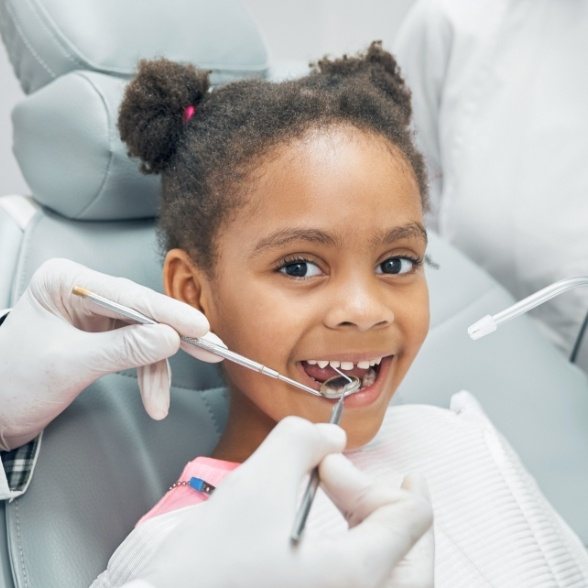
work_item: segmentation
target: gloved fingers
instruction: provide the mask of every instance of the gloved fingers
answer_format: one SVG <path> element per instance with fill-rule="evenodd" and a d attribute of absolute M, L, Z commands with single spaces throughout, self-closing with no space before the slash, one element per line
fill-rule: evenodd
<path fill-rule="evenodd" d="M 382 485 L 375 485 L 367 475 L 359 470 L 343 455 L 329 455 L 320 464 L 319 471 L 322 487 L 327 494 L 342 513 L 351 527 L 360 523 L 376 509 L 381 506 L 389 503 L 399 493 L 395 488 Z"/>
<path fill-rule="evenodd" d="M 137 367 L 138 383 L 145 410 L 152 418 L 158 420 L 165 418 L 169 412 L 171 372 L 167 358 L 177 352 L 180 340 L 176 331 L 167 325 L 159 324 L 157 325 L 130 325 L 104 333 L 83 334 L 84 343 L 89 346 L 88 353 L 92 353 L 86 360 L 94 374 L 100 375 Z"/>
<path fill-rule="evenodd" d="M 163 324 L 153 325 L 129 325 L 110 331 L 99 333 L 84 333 L 78 339 L 77 356 L 85 355 L 85 363 L 89 370 L 98 376 L 109 373 L 156 363 L 175 354 L 179 348 L 180 340 L 176 331 L 172 328 Z"/>
<path fill-rule="evenodd" d="M 421 497 L 404 490 L 393 490 L 379 484 L 367 484 L 366 477 L 351 464 L 344 465 L 338 456 L 328 456 L 329 464 L 321 463 L 322 481 L 330 496 L 336 500 L 336 505 L 355 525 L 349 532 L 320 555 L 326 565 L 336 565 L 342 561 L 346 562 L 346 573 L 350 587 L 366 581 L 366 570 L 370 569 L 370 581 L 374 583 L 365 585 L 383 586 L 395 567 L 411 550 L 432 525 L 432 511 L 429 503 Z M 424 564 L 432 566 L 432 552 Z"/>
<path fill-rule="evenodd" d="M 171 326 L 181 335 L 191 337 L 200 337 L 207 333 L 210 327 L 207 319 L 200 311 L 183 302 L 162 294 L 123 278 L 113 278 L 100 273 L 95 279 L 90 280 L 90 286 L 86 285 L 85 287 L 118 303 L 137 310 L 158 322 Z"/>
<path fill-rule="evenodd" d="M 382 557 L 387 558 L 396 565 L 413 547 L 432 526 L 432 510 L 430 504 L 421 498 L 408 493 L 402 492 L 390 497 L 388 504 L 383 504 L 374 509 L 372 513 L 349 532 L 349 547 L 353 552 L 361 546 L 365 549 L 367 554 L 372 549 L 381 548 Z M 379 500 L 373 500 L 372 506 L 378 505 Z M 367 544 L 371 543 L 371 547 Z"/>
<path fill-rule="evenodd" d="M 323 488 L 347 519 L 351 527 L 357 527 L 369 520 L 371 526 L 386 520 L 390 512 L 394 512 L 404 521 L 414 520 L 418 534 L 415 541 L 427 530 L 432 520 L 432 513 L 425 480 L 422 476 L 415 474 L 405 477 L 402 489 L 398 490 L 381 483 L 373 483 L 364 473 L 360 471 L 343 455 L 329 455 L 321 463 L 319 471 Z"/>
<path fill-rule="evenodd" d="M 163 359 L 155 363 L 137 368 L 138 378 L 138 383 L 144 407 L 149 416 L 155 420 L 160 420 L 166 417 L 169 411 L 170 400 L 171 370 L 167 359 Z"/>
<path fill-rule="evenodd" d="M 411 472 L 406 474 L 400 487 L 411 492 L 421 497 L 429 502 L 431 501 L 430 494 L 426 480 L 426 479 L 420 472 Z"/>
<path fill-rule="evenodd" d="M 409 586 L 413 588 L 434 588 L 434 576 L 435 548 L 433 524 L 425 533 L 415 544 L 393 570 L 387 584 L 394 587 L 399 586 Z M 426 500 L 430 501 L 428 489 L 424 476 L 414 473 L 406 476 L 401 487 Z"/>
<path fill-rule="evenodd" d="M 135 309 L 158 322 L 171 326 L 180 334 L 191 337 L 200 337 L 209 331 L 209 323 L 204 315 L 189 305 L 124 278 L 115 277 L 95 271 L 69 260 L 63 259 L 53 259 L 44 263 L 35 274 L 31 283 L 31 290 L 39 301 L 45 306 L 50 308 L 52 304 L 67 315 L 76 314 L 76 309 L 90 316 L 103 316 L 111 318 L 120 318 L 117 314 L 98 306 L 89 300 L 72 295 L 72 289 L 76 286 L 87 289 L 120 304 Z"/>
<path fill-rule="evenodd" d="M 235 473 L 258 486 L 260 480 L 273 479 L 272 486 L 275 495 L 279 496 L 282 503 L 294 505 L 301 479 L 328 454 L 343 451 L 346 441 L 345 431 L 336 425 L 328 424 L 314 424 L 302 418 L 291 416 L 280 421 L 254 453 Z"/>
<path fill-rule="evenodd" d="M 189 343 L 182 341 L 180 346 L 185 352 L 199 360 L 209 363 L 216 363 L 222 361 L 223 358 Z M 209 331 L 209 332 L 199 338 L 207 341 L 228 348 L 225 344 L 216 334 Z"/>
<path fill-rule="evenodd" d="M 434 542 L 433 525 L 429 529 L 415 544 L 403 558 L 399 561 L 391 572 L 386 584 L 387 587 L 433 588 L 435 575 L 435 546 Z"/>

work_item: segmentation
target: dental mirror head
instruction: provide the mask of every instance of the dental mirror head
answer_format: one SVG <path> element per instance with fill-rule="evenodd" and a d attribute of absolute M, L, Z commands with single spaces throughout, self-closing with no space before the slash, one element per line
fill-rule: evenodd
<path fill-rule="evenodd" d="M 320 392 L 322 396 L 328 399 L 339 399 L 341 396 L 346 397 L 359 391 L 361 383 L 358 377 L 338 375 L 328 379 L 320 385 Z"/>

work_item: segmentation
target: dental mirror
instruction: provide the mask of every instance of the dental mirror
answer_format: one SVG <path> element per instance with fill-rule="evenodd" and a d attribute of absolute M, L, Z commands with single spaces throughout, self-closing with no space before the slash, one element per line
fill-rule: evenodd
<path fill-rule="evenodd" d="M 322 396 L 328 399 L 338 399 L 342 397 L 346 397 L 359 391 L 361 384 L 360 379 L 354 376 L 338 375 L 330 378 L 321 384 L 320 388 L 320 392 Z"/>

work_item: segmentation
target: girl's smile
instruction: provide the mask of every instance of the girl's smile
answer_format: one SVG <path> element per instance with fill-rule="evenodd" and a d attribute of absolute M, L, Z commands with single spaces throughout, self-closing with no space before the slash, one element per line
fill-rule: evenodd
<path fill-rule="evenodd" d="M 167 292 L 196 306 L 205 313 L 213 329 L 230 348 L 315 388 L 335 373 L 332 364 L 364 381 L 364 390 L 347 398 L 342 423 L 352 448 L 367 442 L 377 433 L 391 397 L 414 359 L 428 329 L 428 295 L 422 266 L 426 245 L 419 188 L 408 162 L 385 139 L 346 125 L 308 132 L 305 136 L 274 148 L 253 170 L 242 205 L 220 229 L 216 239 L 216 261 L 212 276 L 196 266 L 182 250 L 171 250 L 166 259 Z M 294 414 L 315 421 L 327 421 L 333 404 L 225 361 L 223 368 L 232 393 L 229 422 L 215 456 L 235 460 L 246 458 L 282 417 Z"/>
<path fill-rule="evenodd" d="M 338 357 L 347 357 L 343 360 L 310 360 L 299 362 L 300 374 L 298 380 L 318 390 L 323 382 L 339 374 L 333 368 L 338 368 L 345 374 L 358 377 L 361 383 L 360 391 L 349 396 L 345 402 L 346 408 L 351 408 L 365 406 L 376 400 L 380 393 L 383 392 L 382 383 L 386 378 L 390 365 L 393 361 L 394 355 L 384 357 L 363 353 L 359 354 L 342 354 Z M 374 359 L 362 359 L 369 356 Z"/>

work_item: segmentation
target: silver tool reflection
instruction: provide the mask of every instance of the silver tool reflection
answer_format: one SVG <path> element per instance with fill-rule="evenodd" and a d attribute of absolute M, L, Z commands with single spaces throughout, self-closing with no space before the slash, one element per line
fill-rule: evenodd
<path fill-rule="evenodd" d="M 334 386 L 329 387 L 328 383 L 333 377 L 322 384 L 319 391 L 282 374 L 260 363 L 250 359 L 215 343 L 199 338 L 194 338 L 181 336 L 182 341 L 207 351 L 253 371 L 288 384 L 318 397 L 323 397 L 331 399 L 339 397 L 334 395 Z M 75 286 L 72 290 L 73 294 L 92 300 L 94 303 L 123 317 L 140 324 L 158 324 L 155 320 L 135 310 L 108 299 L 80 286 Z"/>
<path fill-rule="evenodd" d="M 332 410 L 329 422 L 335 424 L 339 424 L 342 415 L 345 398 L 361 389 L 361 381 L 355 376 L 349 376 L 343 373 L 339 369 L 332 367 L 340 375 L 328 379 L 322 384 L 321 389 L 325 396 L 338 399 Z M 291 541 L 296 544 L 300 541 L 305 525 L 319 485 L 319 478 L 318 467 L 315 467 L 312 471 L 296 515 L 291 535 Z M 332 396 L 327 396 L 326 389 L 331 389 Z"/>
<path fill-rule="evenodd" d="M 493 315 L 486 315 L 468 328 L 468 333 L 471 338 L 475 340 L 479 339 L 495 331 L 500 323 L 510 320 L 528 311 L 558 295 L 570 289 L 580 286 L 588 286 L 588 276 L 571 278 L 558 281 L 532 294 L 502 311 Z"/>

